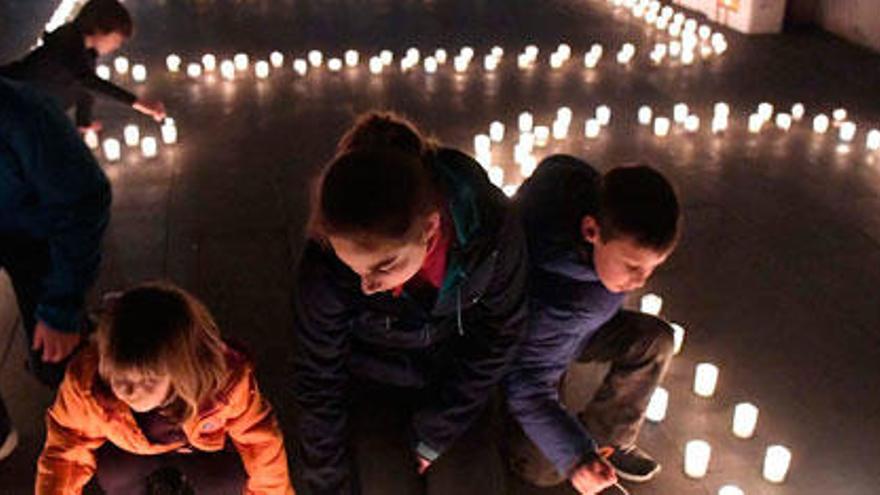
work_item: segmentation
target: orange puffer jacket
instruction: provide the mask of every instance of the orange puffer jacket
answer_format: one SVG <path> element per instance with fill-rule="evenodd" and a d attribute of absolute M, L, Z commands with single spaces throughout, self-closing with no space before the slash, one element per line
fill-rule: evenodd
<path fill-rule="evenodd" d="M 287 460 L 282 436 L 270 406 L 260 395 L 250 362 L 242 354 L 230 349 L 226 355 L 229 374 L 227 384 L 211 403 L 203 405 L 193 417 L 183 423 L 182 428 L 188 442 L 158 445 L 150 443 L 137 425 L 129 407 L 115 397 L 99 376 L 97 349 L 90 347 L 85 349 L 71 362 L 54 404 L 46 413 L 47 433 L 46 443 L 38 462 L 35 492 L 39 495 L 79 495 L 96 470 L 95 450 L 108 441 L 120 449 L 140 455 L 154 455 L 172 452 L 182 448 L 192 448 L 203 451 L 221 451 L 229 437 L 241 456 L 248 478 L 244 493 L 250 495 L 293 495 L 294 491 L 289 478 Z"/>

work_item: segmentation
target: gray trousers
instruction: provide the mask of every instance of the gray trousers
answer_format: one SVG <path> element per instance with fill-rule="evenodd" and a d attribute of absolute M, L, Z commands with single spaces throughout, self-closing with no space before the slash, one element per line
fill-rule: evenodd
<path fill-rule="evenodd" d="M 560 384 L 560 398 L 564 406 L 575 414 L 600 446 L 626 447 L 634 444 L 644 419 L 644 415 L 654 389 L 661 382 L 673 353 L 674 346 L 671 328 L 665 321 L 653 316 L 626 310 L 622 310 L 596 332 L 578 358 L 576 363 L 601 363 L 607 365 L 607 370 L 596 393 L 585 402 L 577 399 L 577 382 L 585 381 L 583 377 L 577 377 L 576 366 L 571 366 Z M 552 486 L 565 481 L 565 477 L 556 471 L 555 467 L 525 435 L 515 420 L 511 420 L 509 436 L 510 462 L 513 471 L 529 482 L 539 486 Z"/>

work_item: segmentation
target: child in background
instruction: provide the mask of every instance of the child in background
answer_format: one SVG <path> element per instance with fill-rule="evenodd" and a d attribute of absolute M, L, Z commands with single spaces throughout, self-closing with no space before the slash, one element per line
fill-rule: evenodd
<path fill-rule="evenodd" d="M 251 365 L 244 355 L 224 342 L 208 310 L 190 294 L 171 285 L 149 284 L 130 289 L 113 302 L 97 328 L 95 342 L 72 360 L 55 402 L 46 415 L 47 441 L 38 462 L 36 494 L 78 494 L 94 475 L 106 494 L 147 494 L 147 479 L 158 470 L 169 467 L 178 470 L 196 493 L 293 494 L 282 436 L 269 404 L 260 396 Z"/>

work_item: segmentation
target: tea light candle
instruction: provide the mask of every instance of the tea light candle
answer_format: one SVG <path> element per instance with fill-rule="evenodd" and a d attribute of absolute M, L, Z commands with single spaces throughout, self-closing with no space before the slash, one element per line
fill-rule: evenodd
<path fill-rule="evenodd" d="M 600 105 L 596 110 L 596 118 L 602 126 L 607 126 L 610 122 L 612 113 L 609 107 L 605 105 Z"/>
<path fill-rule="evenodd" d="M 249 63 L 249 58 L 247 54 L 241 53 L 237 53 L 233 58 L 233 62 L 235 66 L 238 71 L 243 71 L 247 70 Z"/>
<path fill-rule="evenodd" d="M 804 117 L 805 113 L 805 106 L 801 103 L 797 103 L 792 106 L 791 112 L 792 118 L 796 121 L 800 121 Z"/>
<path fill-rule="evenodd" d="M 438 63 L 434 57 L 426 57 L 423 64 L 425 72 L 429 74 L 435 74 L 438 68 Z"/>
<path fill-rule="evenodd" d="M 507 197 L 512 198 L 516 193 L 518 189 L 518 185 L 514 184 L 508 184 L 503 187 L 502 190 Z"/>
<path fill-rule="evenodd" d="M 345 52 L 344 57 L 345 65 L 351 68 L 356 67 L 359 63 L 360 59 L 360 55 L 356 50 L 350 49 Z"/>
<path fill-rule="evenodd" d="M 776 126 L 781 129 L 785 131 L 791 130 L 792 122 L 792 116 L 785 113 L 781 113 L 776 115 Z"/>
<path fill-rule="evenodd" d="M 598 57 L 591 53 L 586 53 L 584 60 L 584 66 L 589 69 L 593 69 L 597 66 L 598 62 Z"/>
<path fill-rule="evenodd" d="M 762 115 L 758 114 L 751 114 L 749 120 L 749 132 L 753 134 L 760 133 L 766 120 Z"/>
<path fill-rule="evenodd" d="M 220 65 L 220 73 L 222 78 L 226 80 L 233 80 L 235 75 L 235 67 L 234 63 L 230 60 L 224 60 Z"/>
<path fill-rule="evenodd" d="M 647 126 L 652 122 L 653 114 L 651 107 L 647 106 L 641 106 L 638 111 L 638 121 L 640 125 Z"/>
<path fill-rule="evenodd" d="M 498 187 L 502 187 L 504 180 L 504 172 L 503 168 L 496 166 L 492 166 L 488 169 L 490 182 L 494 185 Z"/>
<path fill-rule="evenodd" d="M 549 140 L 550 134 L 550 128 L 547 126 L 534 126 L 533 133 L 535 137 L 535 146 L 543 147 L 547 145 Z"/>
<path fill-rule="evenodd" d="M 825 134 L 828 130 L 830 126 L 830 120 L 827 115 L 820 114 L 813 119 L 813 129 L 815 133 L 820 134 Z"/>
<path fill-rule="evenodd" d="M 840 140 L 846 142 L 852 142 L 855 136 L 857 129 L 856 123 L 850 122 L 845 122 L 840 125 L 839 136 Z"/>
<path fill-rule="evenodd" d="M 652 293 L 650 293 L 645 295 L 641 298 L 640 307 L 641 312 L 644 313 L 656 316 L 660 314 L 663 303 L 662 297 Z"/>
<path fill-rule="evenodd" d="M 535 157 L 529 154 L 524 157 L 521 163 L 520 169 L 520 173 L 523 177 L 527 178 L 531 176 L 535 170 L 537 166 L 537 161 Z"/>
<path fill-rule="evenodd" d="M 695 367 L 694 393 L 702 397 L 710 397 L 714 394 L 717 382 L 719 371 L 717 367 L 710 363 L 700 363 Z"/>
<path fill-rule="evenodd" d="M 835 121 L 840 122 L 841 122 L 847 119 L 848 113 L 846 109 L 842 108 L 837 108 L 839 109 L 834 110 L 832 115 Z"/>
<path fill-rule="evenodd" d="M 685 464 L 684 468 L 685 474 L 689 477 L 697 479 L 702 478 L 706 475 L 711 457 L 711 447 L 705 440 L 694 440 L 687 442 L 685 449 Z"/>
<path fill-rule="evenodd" d="M 674 40 L 669 43 L 669 55 L 672 57 L 677 57 L 681 56 L 682 50 L 682 46 L 681 42 L 677 40 Z"/>
<path fill-rule="evenodd" d="M 680 324 L 674 323 L 670 324 L 673 332 L 674 350 L 673 348 L 674 355 L 680 354 L 685 338 L 686 332 L 684 328 Z"/>
<path fill-rule="evenodd" d="M 727 130 L 728 126 L 728 117 L 721 117 L 717 116 L 713 118 L 712 125 L 712 134 L 718 134 L 722 132 Z"/>
<path fill-rule="evenodd" d="M 565 122 L 567 125 L 571 123 L 573 116 L 573 111 L 568 107 L 560 107 L 557 111 L 557 120 L 561 122 Z"/>
<path fill-rule="evenodd" d="M 552 128 L 552 134 L 554 139 L 559 140 L 565 139 L 568 135 L 569 129 L 569 124 L 566 122 L 558 121 L 558 120 L 553 123 Z"/>
<path fill-rule="evenodd" d="M 320 67 L 323 63 L 323 54 L 318 50 L 310 50 L 307 55 L 307 59 L 310 65 L 316 68 Z"/>
<path fill-rule="evenodd" d="M 734 485 L 725 485 L 720 488 L 717 495 L 745 495 L 742 489 Z"/>
<path fill-rule="evenodd" d="M 163 124 L 160 130 L 163 143 L 168 144 L 173 144 L 177 142 L 178 134 L 176 126 L 172 124 Z"/>
<path fill-rule="evenodd" d="M 770 121 L 773 115 L 774 111 L 774 105 L 765 102 L 760 104 L 758 108 L 758 114 L 766 121 Z"/>
<path fill-rule="evenodd" d="M 484 69 L 489 72 L 493 71 L 497 68 L 498 60 L 491 54 L 484 57 Z"/>
<path fill-rule="evenodd" d="M 708 40 L 712 34 L 712 30 L 710 26 L 706 25 L 703 25 L 699 27 L 698 32 L 699 37 L 703 40 Z"/>
<path fill-rule="evenodd" d="M 469 46 L 464 46 L 466 47 L 462 47 L 460 51 L 460 55 L 464 57 L 464 58 L 471 59 L 474 57 L 475 52 L 473 48 Z"/>
<path fill-rule="evenodd" d="M 114 61 L 114 68 L 118 74 L 125 74 L 128 72 L 130 65 L 129 60 L 123 56 L 118 56 Z"/>
<path fill-rule="evenodd" d="M 571 53 L 571 46 L 565 43 L 561 43 L 557 48 L 557 53 L 559 53 L 562 58 L 567 59 L 570 57 Z"/>
<path fill-rule="evenodd" d="M 740 403 L 735 406 L 733 419 L 732 430 L 733 434 L 738 437 L 744 439 L 752 437 L 755 431 L 759 412 L 758 408 L 754 404 L 748 403 Z"/>
<path fill-rule="evenodd" d="M 269 57 L 269 63 L 275 68 L 281 68 L 284 63 L 284 56 L 281 52 L 277 51 L 273 51 Z"/>
<path fill-rule="evenodd" d="M 533 45 L 528 45 L 523 52 L 531 58 L 535 58 L 539 55 L 539 50 L 537 46 Z"/>
<path fill-rule="evenodd" d="M 104 65 L 100 65 L 96 67 L 96 74 L 100 79 L 107 80 L 111 79 L 111 70 L 108 66 Z"/>
<path fill-rule="evenodd" d="M 145 136 L 141 142 L 141 147 L 142 155 L 146 158 L 154 158 L 157 154 L 157 142 L 155 137 L 151 136 Z"/>
<path fill-rule="evenodd" d="M 435 51 L 434 57 L 438 63 L 439 64 L 445 64 L 448 58 L 448 54 L 446 50 L 441 48 L 440 48 Z"/>
<path fill-rule="evenodd" d="M 188 64 L 186 72 L 188 76 L 195 79 L 201 76 L 202 72 L 202 66 L 198 63 L 193 62 Z"/>
<path fill-rule="evenodd" d="M 867 149 L 873 151 L 880 150 L 880 130 L 875 129 L 870 131 L 867 135 L 866 144 Z"/>
<path fill-rule="evenodd" d="M 550 60 L 550 67 L 553 69 L 559 69 L 563 66 L 564 60 L 556 53 L 555 53 L 551 55 Z"/>
<path fill-rule="evenodd" d="M 332 58 L 328 60 L 327 65 L 328 69 L 332 72 L 337 72 L 341 70 L 343 66 L 342 60 L 338 58 Z"/>
<path fill-rule="evenodd" d="M 201 61 L 205 71 L 212 72 L 216 70 L 217 64 L 217 60 L 215 55 L 211 54 L 204 54 L 201 59 Z"/>
<path fill-rule="evenodd" d="M 685 128 L 688 132 L 693 133 L 697 132 L 700 127 L 700 118 L 695 115 L 689 115 L 685 121 Z"/>
<path fill-rule="evenodd" d="M 535 135 L 531 132 L 523 132 L 520 136 L 519 142 L 523 150 L 529 153 L 533 150 L 536 140 Z"/>
<path fill-rule="evenodd" d="M 125 144 L 130 147 L 137 146 L 140 141 L 140 135 L 139 128 L 133 124 L 129 124 L 124 127 L 123 135 Z"/>
<path fill-rule="evenodd" d="M 121 155 L 121 149 L 120 142 L 113 138 L 109 138 L 104 141 L 103 146 L 104 157 L 109 161 L 116 161 L 120 159 Z"/>
<path fill-rule="evenodd" d="M 146 67 L 142 64 L 135 64 L 131 70 L 132 77 L 135 82 L 141 83 L 145 81 L 147 76 L 147 72 Z"/>
<path fill-rule="evenodd" d="M 588 119 L 585 123 L 585 137 L 592 139 L 594 139 L 598 137 L 601 131 L 601 122 L 596 119 Z"/>
<path fill-rule="evenodd" d="M 532 130 L 534 124 L 534 120 L 532 114 L 528 112 L 521 112 L 518 118 L 518 125 L 520 132 L 528 132 Z"/>
<path fill-rule="evenodd" d="M 389 50 L 385 49 L 380 52 L 379 57 L 384 66 L 390 66 L 393 62 L 393 53 Z M 445 61 L 445 56 L 444 58 Z M 445 51 L 444 54 L 445 55 Z"/>
<path fill-rule="evenodd" d="M 179 71 L 181 66 L 182 60 L 177 54 L 171 54 L 166 57 L 166 66 L 169 72 L 175 73 Z"/>
<path fill-rule="evenodd" d="M 504 53 L 504 49 L 502 47 L 498 46 L 494 46 L 490 51 L 490 52 L 495 58 L 499 58 L 503 57 Z"/>
<path fill-rule="evenodd" d="M 503 123 L 499 121 L 493 121 L 489 127 L 489 135 L 491 140 L 496 142 L 500 142 L 503 140 L 505 132 L 505 127 Z"/>
<path fill-rule="evenodd" d="M 657 387 L 654 391 L 649 402 L 646 412 L 646 418 L 650 421 L 657 423 L 661 422 L 665 419 L 668 406 L 669 394 L 663 387 Z"/>
<path fill-rule="evenodd" d="M 683 103 L 679 103 L 674 106 L 673 111 L 673 118 L 676 123 L 683 124 L 686 120 L 689 115 L 689 108 L 687 104 Z"/>
<path fill-rule="evenodd" d="M 779 445 L 774 445 L 767 448 L 763 470 L 763 475 L 766 480 L 775 483 L 781 483 L 785 480 L 791 461 L 791 452 L 783 446 Z"/>
<path fill-rule="evenodd" d="M 453 60 L 454 70 L 458 73 L 462 73 L 466 71 L 468 67 L 470 61 L 467 57 L 458 56 Z"/>
<path fill-rule="evenodd" d="M 270 70 L 269 65 L 266 61 L 260 60 L 255 63 L 254 68 L 255 74 L 257 78 L 262 79 L 266 79 L 269 75 Z"/>
<path fill-rule="evenodd" d="M 84 137 L 84 141 L 88 148 L 93 150 L 99 148 L 99 141 L 98 136 L 96 132 L 90 129 L 85 132 Z"/>
<path fill-rule="evenodd" d="M 668 135 L 671 127 L 671 123 L 669 119 L 665 117 L 657 117 L 654 121 L 654 134 L 659 137 L 664 137 Z"/>
<path fill-rule="evenodd" d="M 368 66 L 370 73 L 376 75 L 381 74 L 382 70 L 383 72 L 384 64 L 380 57 L 374 56 L 369 59 Z"/>
<path fill-rule="evenodd" d="M 728 104 L 724 102 L 719 102 L 714 105 L 714 113 L 716 117 L 729 117 L 730 113 L 730 108 Z"/>
<path fill-rule="evenodd" d="M 480 154 L 491 154 L 491 140 L 489 136 L 484 134 L 480 134 L 474 137 L 474 145 L 475 153 Z"/>

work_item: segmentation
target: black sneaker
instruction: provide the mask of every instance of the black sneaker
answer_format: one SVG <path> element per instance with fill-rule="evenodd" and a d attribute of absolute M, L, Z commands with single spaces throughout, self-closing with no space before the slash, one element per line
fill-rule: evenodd
<path fill-rule="evenodd" d="M 633 482 L 644 482 L 649 480 L 656 476 L 661 470 L 661 465 L 648 454 L 634 445 L 629 447 L 616 449 L 608 459 L 616 471 L 619 478 Z"/>
<path fill-rule="evenodd" d="M 629 493 L 621 484 L 617 483 L 601 491 L 598 495 L 629 495 Z"/>

